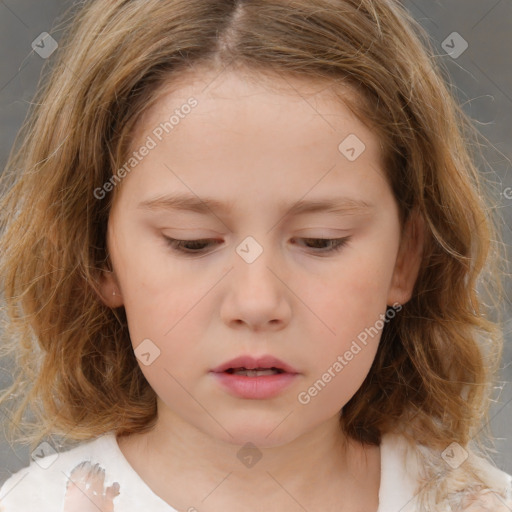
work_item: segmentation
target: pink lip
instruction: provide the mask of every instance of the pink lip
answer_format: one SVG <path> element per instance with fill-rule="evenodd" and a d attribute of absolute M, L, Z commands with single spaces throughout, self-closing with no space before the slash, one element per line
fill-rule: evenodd
<path fill-rule="evenodd" d="M 212 370 L 212 372 L 217 373 L 221 373 L 231 368 L 244 368 L 248 369 L 265 368 L 278 368 L 289 374 L 295 374 L 300 373 L 295 368 L 272 356 L 266 355 L 257 358 L 247 355 L 243 355 L 226 362 Z"/>
<path fill-rule="evenodd" d="M 244 355 L 231 360 L 223 364 L 212 370 L 214 376 L 226 390 L 235 396 L 247 399 L 262 399 L 271 398 L 277 395 L 293 382 L 298 377 L 299 373 L 295 368 L 272 356 L 268 355 L 255 358 L 248 355 Z M 282 370 L 282 373 L 257 377 L 251 377 L 233 374 L 225 372 L 230 368 L 265 369 L 276 368 Z"/>

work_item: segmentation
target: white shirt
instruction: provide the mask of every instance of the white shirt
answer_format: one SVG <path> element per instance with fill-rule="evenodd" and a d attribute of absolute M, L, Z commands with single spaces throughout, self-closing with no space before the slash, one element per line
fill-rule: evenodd
<path fill-rule="evenodd" d="M 62 512 L 68 479 L 76 466 L 88 460 L 92 465 L 99 464 L 105 471 L 105 487 L 111 486 L 116 481 L 119 485 L 119 493 L 114 499 L 114 512 L 179 512 L 154 493 L 130 465 L 119 448 L 114 434 L 107 434 L 61 453 L 37 457 L 37 452 L 30 465 L 11 476 L 0 489 L 0 512 Z M 387 434 L 382 437 L 381 448 L 381 475 L 378 512 L 418 512 L 420 509 L 415 497 L 418 485 L 418 459 L 406 450 L 406 440 L 400 436 Z M 493 467 L 499 481 L 499 488 L 505 488 L 509 494 L 512 487 L 512 477 Z M 195 506 L 201 511 L 200 504 L 191 503 L 188 510 L 193 511 Z"/>

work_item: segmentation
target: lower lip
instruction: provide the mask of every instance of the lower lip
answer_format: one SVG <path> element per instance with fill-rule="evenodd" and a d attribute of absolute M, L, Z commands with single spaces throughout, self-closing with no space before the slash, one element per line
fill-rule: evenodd
<path fill-rule="evenodd" d="M 224 387 L 232 394 L 239 397 L 249 399 L 265 399 L 275 397 L 293 382 L 299 374 L 285 373 L 255 377 L 249 377 L 241 375 L 230 374 L 225 372 L 213 372 L 215 376 Z"/>

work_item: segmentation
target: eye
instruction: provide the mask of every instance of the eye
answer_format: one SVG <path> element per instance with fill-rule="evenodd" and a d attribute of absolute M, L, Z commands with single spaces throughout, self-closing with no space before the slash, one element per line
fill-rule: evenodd
<path fill-rule="evenodd" d="M 164 238 L 174 251 L 191 255 L 204 253 L 206 248 L 214 243 L 220 243 L 212 239 L 186 240 L 180 240 L 167 237 Z M 325 253 L 330 253 L 341 250 L 342 247 L 349 241 L 351 237 L 343 237 L 345 238 L 334 239 L 308 238 L 298 239 L 306 241 L 306 246 L 317 250 L 314 252 Z M 322 249 L 316 246 L 319 245 L 327 245 L 327 248 Z M 313 246 L 311 247 L 311 241 Z"/>
<path fill-rule="evenodd" d="M 351 237 L 343 237 L 345 238 L 333 239 L 311 238 L 298 239 L 303 240 L 307 242 L 306 245 L 309 246 L 313 243 L 313 246 L 317 246 L 318 244 L 323 245 L 327 245 L 328 249 L 320 250 L 317 252 L 324 253 L 329 253 L 341 250 L 342 247 L 349 241 Z M 318 249 L 318 247 L 314 247 L 312 248 Z"/>
<path fill-rule="evenodd" d="M 206 247 L 212 244 L 208 243 L 213 239 L 187 240 L 180 240 L 167 237 L 163 237 L 166 241 L 171 247 L 175 251 L 187 254 L 195 254 L 203 252 Z"/>

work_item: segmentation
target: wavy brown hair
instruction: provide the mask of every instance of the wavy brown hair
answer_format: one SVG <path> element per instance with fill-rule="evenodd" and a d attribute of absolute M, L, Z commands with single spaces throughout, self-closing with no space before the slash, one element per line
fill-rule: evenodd
<path fill-rule="evenodd" d="M 156 396 L 141 372 L 131 347 L 124 309 L 109 309 L 99 298 L 99 274 L 110 266 L 106 245 L 106 229 L 113 194 L 99 201 L 92 192 L 109 180 L 126 159 L 135 124 L 167 87 L 191 70 L 214 69 L 220 73 L 233 64 L 247 73 L 324 81 L 381 140 L 387 177 L 399 206 L 402 228 L 414 209 L 425 219 L 426 240 L 420 272 L 411 299 L 393 321 L 385 326 L 374 363 L 364 383 L 343 410 L 340 425 L 349 436 L 364 443 L 378 444 L 383 433 L 400 430 L 432 448 L 443 449 L 454 440 L 465 446 L 478 432 L 486 418 L 490 385 L 498 368 L 502 339 L 498 323 L 490 318 L 499 309 L 498 230 L 476 162 L 479 134 L 456 101 L 424 31 L 397 1 L 383 0 L 91 0 L 72 13 L 58 51 L 51 57 L 33 106 L 12 151 L 2 181 L 0 272 L 5 305 L 4 351 L 14 357 L 14 383 L 2 396 L 8 426 L 22 439 L 36 442 L 51 433 L 82 441 L 112 431 L 121 436 L 150 429 L 156 420 Z M 344 92 L 349 85 L 358 98 L 352 102 Z"/>

